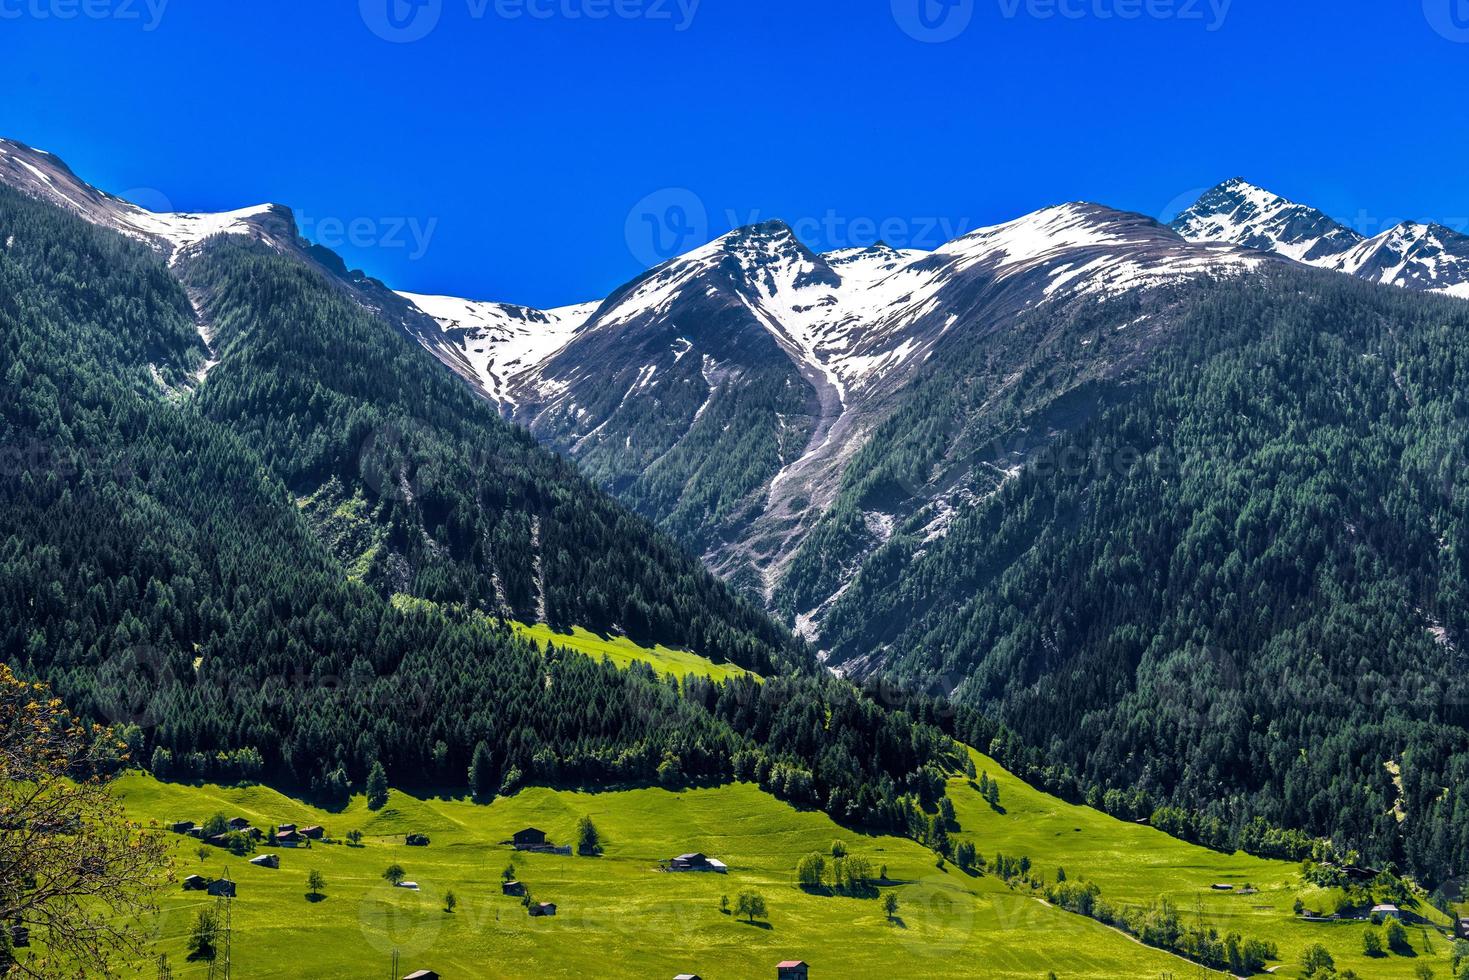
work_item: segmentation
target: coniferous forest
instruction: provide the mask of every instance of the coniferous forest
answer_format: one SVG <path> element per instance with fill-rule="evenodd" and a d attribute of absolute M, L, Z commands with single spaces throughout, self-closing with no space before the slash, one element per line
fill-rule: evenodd
<path fill-rule="evenodd" d="M 862 690 L 819 669 L 811 651 L 656 530 L 515 428 L 322 266 L 244 235 L 215 237 L 169 264 L 147 246 L 0 188 L 0 335 L 7 373 L 0 401 L 0 658 L 51 684 L 77 709 L 120 726 L 134 758 L 168 778 L 263 778 L 340 800 L 380 764 L 396 785 L 467 786 L 473 760 L 478 792 L 537 782 L 607 785 L 755 780 L 783 798 L 823 808 L 846 822 L 921 832 L 962 739 L 1048 790 L 1211 846 L 1301 857 L 1315 837 L 1433 884 L 1469 870 L 1469 711 L 1465 688 L 1466 456 L 1469 313 L 1461 305 L 1286 266 L 1243 283 L 1198 281 L 1156 294 L 1022 313 L 1013 331 L 954 353 L 913 385 L 854 462 L 847 487 L 793 566 L 792 587 L 824 594 L 838 569 L 829 556 L 856 547 L 865 508 L 898 480 L 918 481 L 957 446 L 1027 445 L 1029 463 L 1012 479 L 995 479 L 934 538 L 922 512 L 899 526 L 830 609 L 822 629 L 838 663 L 883 653 L 882 674 Z M 505 625 L 509 620 L 576 626 L 684 648 L 760 673 L 767 681 L 669 680 L 529 645 Z M 1167 318 L 1157 346 L 1122 375 L 1098 369 L 1112 323 Z M 1033 438 L 1064 391 L 1076 423 L 1043 446 Z M 1019 371 L 1028 384 L 996 403 L 992 386 Z"/>
<path fill-rule="evenodd" d="M 895 675 L 944 680 L 957 699 L 1006 723 L 974 725 L 967 735 L 1046 788 L 1132 819 L 1146 818 L 1199 842 L 1299 856 L 1266 827 L 1299 828 L 1435 883 L 1469 871 L 1469 662 L 1455 639 L 1467 635 L 1465 583 L 1469 575 L 1469 401 L 1469 309 L 1460 303 L 1370 286 L 1327 273 L 1285 268 L 1246 283 L 1191 287 L 1166 346 L 1139 376 L 1093 384 L 1094 416 L 1037 455 L 1020 474 L 954 520 L 941 540 L 924 540 L 922 516 L 889 540 L 830 613 L 828 637 L 849 656 L 879 647 L 891 650 Z M 944 365 L 909 404 L 927 417 L 967 419 L 986 393 L 991 347 Z M 1136 315 L 1097 304 L 1059 335 L 1070 339 L 1028 353 L 1025 368 L 1039 383 L 1058 384 L 1085 371 L 1102 338 L 1096 326 Z M 927 446 L 916 440 L 874 441 L 870 471 L 925 467 Z M 984 418 L 987 435 L 1007 446 L 1038 419 L 1013 404 Z M 917 415 L 890 421 L 892 431 L 915 431 Z"/>
<path fill-rule="evenodd" d="M 26 676 L 47 681 L 76 709 L 118 726 L 132 757 L 166 778 L 269 779 L 333 801 L 360 787 L 378 763 L 397 786 L 464 787 L 474 758 L 479 782 L 495 791 L 529 781 L 602 785 L 756 780 L 779 796 L 864 824 L 901 827 L 914 806 L 933 806 L 954 746 L 938 728 L 884 708 L 843 682 L 816 673 L 804 648 L 669 542 L 500 419 L 390 325 L 355 305 L 317 268 L 242 237 L 212 240 L 173 275 L 150 249 L 0 187 L 0 338 L 7 375 L 0 396 L 0 657 Z M 540 618 L 692 648 L 770 677 L 766 683 L 677 682 L 527 644 L 503 620 Z M 218 360 L 201 386 L 195 381 L 210 358 L 181 279 L 196 297 Z"/>

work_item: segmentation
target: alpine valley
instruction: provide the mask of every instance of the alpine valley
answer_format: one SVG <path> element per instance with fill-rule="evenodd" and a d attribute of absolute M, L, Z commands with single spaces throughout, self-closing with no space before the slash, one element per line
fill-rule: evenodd
<path fill-rule="evenodd" d="M 302 237 L 288 207 L 267 204 L 221 214 L 156 214 L 89 185 L 54 155 L 0 139 L 0 489 L 0 658 L 83 714 L 111 722 L 152 774 L 127 776 L 140 805 L 182 806 L 186 784 L 257 780 L 336 811 L 382 780 L 419 795 L 400 809 L 469 834 L 445 787 L 485 799 L 514 794 L 526 820 L 559 820 L 563 792 L 690 790 L 775 818 L 771 796 L 802 809 L 788 832 L 818 837 L 829 822 L 952 856 L 978 767 L 994 766 L 1032 821 L 1063 820 L 1058 839 L 1099 818 L 1123 841 L 1143 822 L 1193 845 L 1284 861 L 1398 872 L 1447 897 L 1469 862 L 1469 383 L 1469 238 L 1438 225 L 1405 223 L 1372 237 L 1238 179 L 1217 186 L 1170 224 L 1093 203 L 1065 203 L 967 234 L 931 252 L 877 245 L 816 254 L 779 220 L 741 228 L 651 269 L 603 299 L 553 310 L 396 291 Z M 1217 969 L 1245 968 L 1172 937 L 1163 947 Z M 639 795 L 662 828 L 693 805 Z M 1044 914 L 1075 910 L 1062 873 Z M 974 821 L 1006 813 L 979 795 Z"/>
<path fill-rule="evenodd" d="M 602 301 L 554 311 L 406 294 L 452 341 L 434 351 L 450 367 L 470 362 L 483 395 L 812 643 L 827 666 L 851 678 L 891 677 L 990 713 L 1016 730 L 1013 763 L 1050 790 L 1142 818 L 1162 799 L 1236 829 L 1254 816 L 1354 842 L 1374 861 L 1398 860 L 1423 875 L 1464 873 L 1469 840 L 1460 788 L 1469 774 L 1462 591 L 1467 563 L 1464 415 L 1458 371 L 1468 344 L 1469 238 L 1440 226 L 1405 222 L 1369 240 L 1318 212 L 1236 179 L 1212 189 L 1170 225 L 1091 203 L 1064 204 L 966 235 L 930 253 L 875 246 L 814 255 L 779 221 L 740 229 L 651 270 Z"/>

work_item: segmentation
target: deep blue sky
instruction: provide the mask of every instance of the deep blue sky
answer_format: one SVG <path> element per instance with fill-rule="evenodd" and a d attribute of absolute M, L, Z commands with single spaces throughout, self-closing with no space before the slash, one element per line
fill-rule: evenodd
<path fill-rule="evenodd" d="M 940 34 L 971 21 L 952 41 L 919 42 L 915 0 L 700 0 L 690 23 L 673 0 L 442 0 L 435 30 L 409 44 L 385 41 L 387 1 L 169 0 L 156 20 L 145 0 L 0 0 L 0 133 L 59 153 L 96 185 L 182 210 L 226 209 L 268 200 L 291 204 L 326 242 L 396 287 L 550 306 L 602 296 L 654 258 L 649 220 L 662 224 L 665 249 L 755 218 L 786 217 L 815 248 L 869 243 L 883 221 L 893 237 L 932 246 L 945 236 L 1065 200 L 1087 199 L 1154 214 L 1177 208 L 1181 196 L 1238 174 L 1376 232 L 1393 219 L 1420 217 L 1469 224 L 1469 0 L 1232 0 L 1220 25 L 1216 0 L 1060 0 L 1081 17 L 1048 16 L 1057 0 L 962 0 L 947 21 L 929 16 Z M 660 16 L 574 18 L 618 4 Z M 532 3 L 552 17 L 501 16 Z M 326 219 L 360 220 L 352 236 Z"/>

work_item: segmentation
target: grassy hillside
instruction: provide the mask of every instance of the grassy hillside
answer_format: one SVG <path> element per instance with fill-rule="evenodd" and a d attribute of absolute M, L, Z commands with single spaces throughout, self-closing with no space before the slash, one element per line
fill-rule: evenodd
<path fill-rule="evenodd" d="M 359 797 L 342 813 L 320 812 L 264 788 L 179 787 L 132 774 L 119 787 L 132 813 L 145 820 L 204 819 L 216 812 L 245 816 L 260 824 L 321 822 L 337 840 L 354 828 L 366 835 L 362 847 L 319 843 L 309 850 L 281 850 L 281 870 L 258 869 L 214 849 L 202 863 L 194 841 L 178 837 L 179 874 L 220 875 L 227 864 L 241 891 L 233 907 L 235 972 L 252 978 L 386 975 L 394 947 L 401 951 L 401 973 L 429 967 L 448 977 L 661 977 L 692 970 L 711 980 L 766 976 L 781 958 L 805 958 L 819 977 L 873 976 L 889 970 L 925 977 L 1128 977 L 1213 975 L 987 876 L 937 868 L 932 854 L 908 840 L 853 835 L 819 813 L 797 811 L 746 784 L 677 793 L 656 789 L 594 794 L 532 789 L 485 807 L 454 799 L 418 799 L 394 792 L 386 809 L 370 812 Z M 1071 879 L 1094 879 L 1113 902 L 1145 904 L 1165 895 L 1192 914 L 1198 903 L 1209 923 L 1279 942 L 1285 977 L 1306 945 L 1319 941 L 1364 977 L 1409 977 L 1420 963 L 1447 977 L 1447 941 L 1412 930 L 1419 957 L 1369 961 L 1360 955 L 1362 925 L 1316 926 L 1295 920 L 1290 908 L 1301 885 L 1294 864 L 1216 854 L 1039 794 L 976 753 L 975 764 L 1000 782 L 1002 814 L 959 779 L 951 789 L 964 839 L 974 839 L 983 853 L 1027 854 L 1049 879 L 1063 866 Z M 808 895 L 794 885 L 794 868 L 802 854 L 828 850 L 835 838 L 887 870 L 900 904 L 897 922 L 886 922 L 880 900 Z M 497 843 L 524 826 L 540 827 L 559 843 L 570 842 L 581 814 L 594 817 L 607 849 L 602 858 L 517 855 Z M 158 930 L 178 978 L 206 975 L 206 964 L 186 962 L 186 939 L 197 908 L 210 901 L 174 888 L 167 895 Z M 500 872 L 511 860 L 536 899 L 560 905 L 555 919 L 530 919 L 515 899 L 499 895 Z M 720 912 L 719 898 L 753 887 L 764 895 L 770 910 L 768 925 L 748 925 Z M 695 849 L 728 862 L 729 876 L 659 874 L 657 861 Z M 388 887 L 379 875 L 396 861 L 422 889 L 416 892 Z M 1257 885 L 1257 896 L 1219 895 L 1208 890 L 1216 882 Z M 313 868 L 326 877 L 325 901 L 308 901 L 306 879 Z M 404 846 L 409 831 L 431 835 L 427 849 Z M 454 913 L 442 911 L 448 889 L 460 900 Z"/>
<path fill-rule="evenodd" d="M 179 840 L 180 872 L 219 876 L 227 863 L 240 891 L 233 909 L 235 971 L 248 977 L 321 977 L 386 973 L 393 947 L 402 950 L 402 972 L 429 967 L 448 977 L 659 977 L 694 970 L 707 978 L 763 976 L 782 958 L 805 958 L 825 977 L 868 976 L 875 965 L 922 962 L 924 977 L 1043 977 L 1047 968 L 1069 977 L 1154 976 L 1183 964 L 1087 921 L 1011 893 L 992 879 L 938 871 L 922 847 L 893 838 L 855 840 L 820 814 L 797 812 L 747 785 L 674 794 L 656 789 L 597 795 L 531 790 L 488 807 L 393 795 L 387 809 L 371 814 L 358 800 L 344 814 L 322 814 L 261 789 L 185 788 L 132 776 L 122 787 L 131 808 L 142 817 L 201 819 L 216 810 L 266 822 L 320 820 L 337 837 L 354 826 L 366 834 L 363 848 L 318 844 L 308 851 L 283 850 L 280 871 L 261 870 L 215 852 L 201 864 L 192 841 Z M 808 896 L 792 883 L 797 859 L 839 837 L 888 867 L 901 901 L 900 924 L 887 924 L 879 901 Z M 593 815 L 607 840 L 604 858 L 518 855 L 497 843 L 524 826 L 541 827 L 556 841 L 569 840 L 582 813 Z M 187 964 L 184 946 L 196 907 L 210 900 L 179 890 L 170 895 L 159 928 L 177 977 L 205 976 L 204 964 Z M 537 898 L 561 906 L 555 919 L 530 919 L 516 900 L 499 895 L 500 871 L 511 859 Z M 719 898 L 756 887 L 770 904 L 769 926 L 751 926 L 719 912 Z M 729 876 L 659 874 L 657 860 L 700 849 L 729 863 Z M 378 876 L 395 861 L 422 887 L 418 893 L 390 887 Z M 306 900 L 306 873 L 314 867 L 328 879 L 324 902 Z M 427 849 L 404 846 L 404 832 L 427 832 L 434 842 Z M 452 888 L 461 903 L 453 915 L 442 911 L 443 894 Z"/>
<path fill-rule="evenodd" d="M 598 660 L 606 657 L 623 669 L 635 662 L 647 663 L 660 673 L 681 677 L 691 674 L 720 682 L 751 673 L 736 665 L 727 663 L 719 664 L 689 651 L 673 649 L 660 644 L 650 647 L 640 645 L 625 637 L 603 637 L 579 627 L 573 627 L 570 634 L 556 632 L 546 625 L 530 625 L 514 623 L 515 631 L 523 637 L 544 646 L 549 643 L 563 649 L 578 651 Z"/>
<path fill-rule="evenodd" d="M 1198 916 L 1223 935 L 1232 931 L 1277 943 L 1281 951 L 1276 976 L 1295 976 L 1301 953 L 1313 943 L 1323 943 L 1331 951 L 1339 970 L 1352 969 L 1364 977 L 1412 977 L 1418 965 L 1427 964 L 1440 977 L 1451 976 L 1448 961 L 1452 941 L 1433 928 L 1409 926 L 1409 936 L 1418 956 L 1369 959 L 1362 953 L 1365 923 L 1314 923 L 1297 918 L 1292 911 L 1298 895 L 1309 903 L 1324 896 L 1301 878 L 1299 865 L 1236 853 L 1228 855 L 1191 845 L 1140 824 L 1122 822 L 1089 807 L 1071 805 L 1038 791 L 1001 769 L 994 761 L 976 752 L 973 756 L 977 768 L 1000 784 L 1000 810 L 991 807 L 970 787 L 952 784 L 950 792 L 962 830 L 954 839 L 974 841 L 981 854 L 992 858 L 997 850 L 1012 856 L 1028 855 L 1048 880 L 1054 880 L 1058 869 L 1064 869 L 1069 879 L 1094 882 L 1113 904 L 1143 905 L 1166 898 L 1177 905 L 1190 923 Z M 1447 926 L 1447 919 L 1426 904 L 1415 911 Z M 1232 893 L 1213 890 L 1214 884 L 1234 885 Z M 1258 890 L 1258 894 L 1240 894 L 1247 884 Z"/>

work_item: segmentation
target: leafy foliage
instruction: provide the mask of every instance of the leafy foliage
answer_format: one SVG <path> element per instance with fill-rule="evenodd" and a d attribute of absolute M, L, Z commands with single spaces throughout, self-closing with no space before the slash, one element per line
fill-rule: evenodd
<path fill-rule="evenodd" d="M 25 683 L 0 663 L 0 919 L 5 925 L 5 960 L 16 974 L 29 977 L 59 976 L 78 963 L 106 973 L 145 951 L 158 891 L 170 873 L 167 845 L 160 836 L 128 820 L 119 801 L 108 790 L 108 782 L 120 762 L 121 747 L 110 730 L 78 721 L 42 685 Z M 12 927 L 44 936 L 44 950 L 21 957 L 8 949 Z"/>

